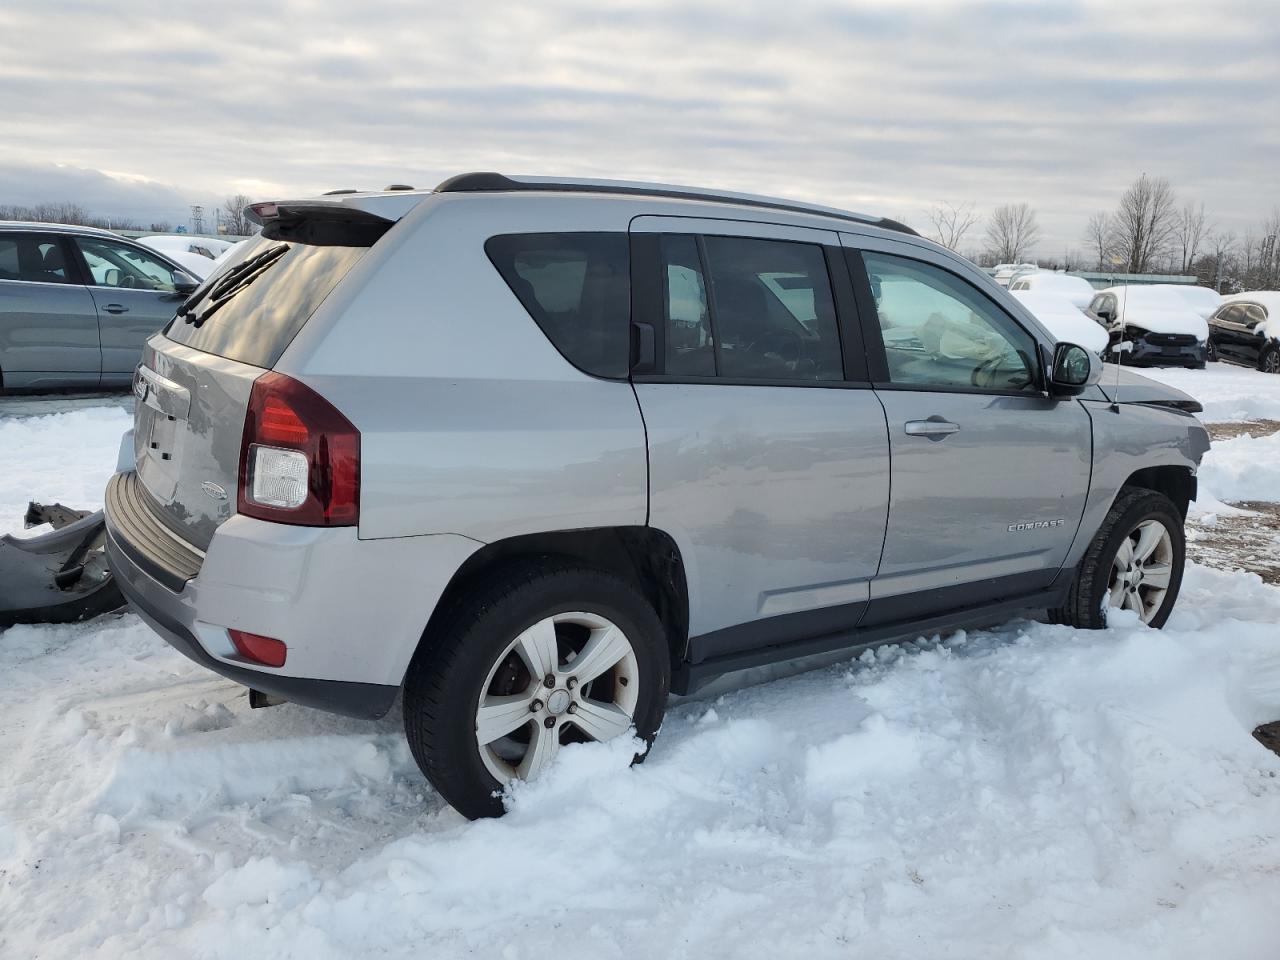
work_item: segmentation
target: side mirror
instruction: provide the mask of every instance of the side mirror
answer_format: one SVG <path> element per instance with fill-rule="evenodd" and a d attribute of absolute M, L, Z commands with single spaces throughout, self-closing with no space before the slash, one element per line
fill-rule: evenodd
<path fill-rule="evenodd" d="M 1114 321 L 1115 317 L 1114 313 L 1109 310 L 1100 310 L 1096 312 L 1096 316 L 1102 321 L 1108 323 Z"/>
<path fill-rule="evenodd" d="M 199 281 L 182 270 L 173 271 L 172 282 L 175 292 L 184 296 L 192 293 L 199 285 Z"/>
<path fill-rule="evenodd" d="M 1075 344 L 1063 342 L 1056 345 L 1053 352 L 1049 378 L 1050 393 L 1055 396 L 1066 397 L 1079 395 L 1088 387 L 1098 383 L 1102 374 L 1102 365 L 1099 357 L 1083 347 Z"/>
<path fill-rule="evenodd" d="M 108 268 L 105 272 L 103 278 L 103 285 L 113 287 L 119 286 L 121 274 L 119 268 Z"/>

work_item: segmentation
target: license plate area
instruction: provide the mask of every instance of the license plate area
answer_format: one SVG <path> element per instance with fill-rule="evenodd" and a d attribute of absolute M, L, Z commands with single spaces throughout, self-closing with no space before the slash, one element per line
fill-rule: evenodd
<path fill-rule="evenodd" d="M 138 474 L 147 490 L 162 503 L 172 503 L 175 499 L 182 442 L 186 432 L 186 419 L 190 406 L 190 393 L 183 387 L 142 365 L 135 372 L 133 392 L 138 401 L 135 431 L 135 449 Z"/>

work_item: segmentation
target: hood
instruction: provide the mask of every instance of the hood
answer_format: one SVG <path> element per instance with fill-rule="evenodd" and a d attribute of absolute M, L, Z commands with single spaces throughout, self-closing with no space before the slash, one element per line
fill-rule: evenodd
<path fill-rule="evenodd" d="M 1193 413 L 1201 412 L 1202 406 L 1197 400 L 1184 392 L 1134 372 L 1130 369 L 1112 364 L 1104 364 L 1102 377 L 1097 385 L 1109 401 L 1124 403 L 1161 405 Z"/>

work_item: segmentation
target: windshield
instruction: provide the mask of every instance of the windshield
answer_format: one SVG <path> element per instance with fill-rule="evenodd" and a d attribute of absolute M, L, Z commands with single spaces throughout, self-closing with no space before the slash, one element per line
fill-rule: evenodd
<path fill-rule="evenodd" d="M 228 270 L 217 272 L 188 298 L 164 332 L 168 338 L 192 348 L 256 366 L 272 368 L 310 316 L 367 250 L 367 246 L 321 246 L 286 242 L 260 237 L 250 241 L 239 262 Z"/>

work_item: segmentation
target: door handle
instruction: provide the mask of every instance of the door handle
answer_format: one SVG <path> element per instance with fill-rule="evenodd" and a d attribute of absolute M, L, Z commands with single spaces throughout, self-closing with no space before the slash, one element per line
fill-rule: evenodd
<path fill-rule="evenodd" d="M 922 436 L 934 441 L 940 441 L 960 430 L 959 425 L 936 416 L 925 420 L 906 421 L 904 428 L 906 434 L 912 436 Z"/>
<path fill-rule="evenodd" d="M 113 304 L 104 305 L 103 309 L 107 312 L 113 314 L 121 314 L 127 312 L 129 308 L 120 304 Z"/>

